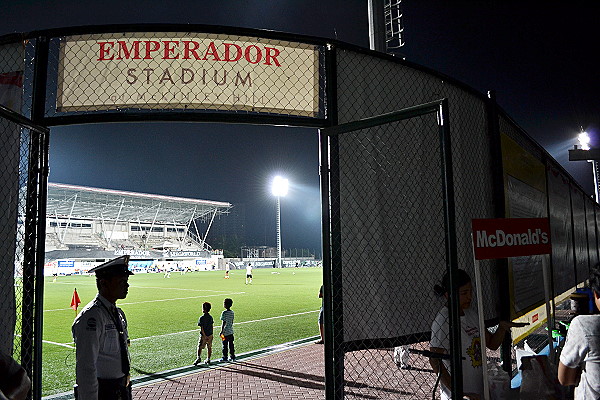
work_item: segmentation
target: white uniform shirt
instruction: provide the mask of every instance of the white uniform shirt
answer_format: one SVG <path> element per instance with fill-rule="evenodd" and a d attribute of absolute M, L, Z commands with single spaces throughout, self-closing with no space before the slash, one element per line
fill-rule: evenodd
<path fill-rule="evenodd" d="M 114 379 L 123 377 L 119 339 L 119 333 L 108 310 L 118 310 L 126 341 L 128 340 L 127 322 L 123 311 L 98 294 L 95 299 L 86 305 L 76 318 L 72 326 L 72 333 L 76 347 L 76 378 L 78 386 L 79 400 L 98 400 L 98 383 L 97 378 Z"/>
<path fill-rule="evenodd" d="M 249 264 L 246 268 L 246 275 L 252 275 L 252 266 L 250 265 Z"/>

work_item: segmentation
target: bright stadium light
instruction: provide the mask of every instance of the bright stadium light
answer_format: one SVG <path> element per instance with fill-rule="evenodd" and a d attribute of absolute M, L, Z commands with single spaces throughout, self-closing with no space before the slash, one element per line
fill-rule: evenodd
<path fill-rule="evenodd" d="M 578 136 L 578 140 L 581 146 L 581 149 L 584 150 L 589 150 L 590 148 L 589 144 L 590 144 L 591 141 L 589 136 L 586 131 L 582 131 Z"/>
<path fill-rule="evenodd" d="M 278 197 L 282 197 L 286 195 L 288 191 L 288 179 L 286 179 L 280 176 L 275 176 L 272 183 L 272 193 L 273 195 Z"/>
<path fill-rule="evenodd" d="M 280 198 L 286 195 L 288 191 L 288 180 L 279 176 L 275 176 L 272 183 L 272 194 L 276 196 L 277 202 L 277 265 L 280 269 L 282 265 L 281 260 L 281 223 Z"/>
<path fill-rule="evenodd" d="M 592 168 L 594 181 L 595 198 L 596 202 L 600 202 L 600 174 L 597 156 L 598 155 L 590 155 L 590 157 L 585 159 L 592 164 Z M 593 151 L 597 151 L 597 149 L 593 149 L 592 152 L 590 147 L 591 139 L 587 132 L 582 127 L 581 131 L 578 135 L 578 141 L 582 151 L 588 152 L 592 154 Z M 576 144 L 575 150 L 579 151 Z"/>

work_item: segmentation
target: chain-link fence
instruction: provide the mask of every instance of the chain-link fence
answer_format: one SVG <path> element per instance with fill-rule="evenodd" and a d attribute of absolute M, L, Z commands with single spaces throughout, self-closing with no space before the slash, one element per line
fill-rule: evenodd
<path fill-rule="evenodd" d="M 443 183 L 446 179 L 438 123 L 440 115 L 434 111 L 430 114 L 406 119 L 402 114 L 395 120 L 362 129 L 347 129 L 330 137 L 333 175 L 339 177 L 331 181 L 331 217 L 332 221 L 331 268 L 333 343 L 335 382 L 335 398 L 355 397 L 416 399 L 432 397 L 437 376 L 427 372 L 431 369 L 427 358 L 410 352 L 428 350 L 431 324 L 439 310 L 444 308 L 444 302 L 433 294 L 433 284 L 441 279 L 450 263 L 445 252 L 451 239 L 445 236 L 447 226 L 445 205 L 453 203 L 453 199 L 447 201 Z M 450 334 L 446 323 L 443 337 L 449 344 Z"/>
<path fill-rule="evenodd" d="M 31 371 L 40 367 L 41 324 L 43 283 L 39 279 L 43 261 L 48 133 L 11 110 L 43 125 L 91 122 L 169 120 L 240 122 L 321 127 L 344 124 L 448 98 L 452 162 L 453 178 L 454 226 L 448 227 L 444 216 L 451 205 L 443 190 L 442 155 L 439 134 L 440 117 L 438 111 L 390 120 L 369 127 L 357 125 L 345 132 L 330 130 L 321 150 L 330 162 L 324 193 L 324 243 L 331 251 L 326 280 L 328 320 L 326 345 L 328 392 L 332 397 L 431 398 L 436 379 L 428 359 L 432 324 L 446 301 L 433 295 L 433 285 L 440 282 L 450 263 L 448 249 L 455 252 L 456 266 L 473 276 L 470 220 L 474 218 L 513 217 L 550 217 L 553 240 L 552 269 L 554 297 L 563 295 L 585 279 L 589 266 L 598 259 L 600 212 L 563 169 L 490 101 L 467 87 L 437 73 L 406 62 L 342 44 L 284 34 L 215 27 L 203 34 L 200 27 L 165 26 L 123 27 L 111 26 L 40 32 L 0 40 L 0 102 L 9 108 L 0 112 L 1 145 L 6 155 L 3 161 L 2 252 L 2 311 L 14 332 L 2 332 L 7 349 Z M 513 261 L 482 261 L 484 317 L 492 324 L 499 318 L 532 317 L 543 298 L 535 283 L 541 280 L 540 260 L 531 258 Z M 512 360 L 509 340 L 503 353 L 489 353 L 492 360 Z"/>

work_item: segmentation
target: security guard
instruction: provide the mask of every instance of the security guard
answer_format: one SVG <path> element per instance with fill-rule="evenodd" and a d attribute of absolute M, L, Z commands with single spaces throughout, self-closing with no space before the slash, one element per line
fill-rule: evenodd
<path fill-rule="evenodd" d="M 128 270 L 129 256 L 122 256 L 95 267 L 88 272 L 96 273 L 97 296 L 80 313 L 76 318 L 72 326 L 72 333 L 76 347 L 76 399 L 81 400 L 131 400 L 131 388 L 129 376 L 130 364 L 128 348 L 129 343 L 126 318 L 122 310 L 116 306 L 116 300 L 126 298 L 129 286 L 128 281 L 129 276 L 134 274 Z"/>

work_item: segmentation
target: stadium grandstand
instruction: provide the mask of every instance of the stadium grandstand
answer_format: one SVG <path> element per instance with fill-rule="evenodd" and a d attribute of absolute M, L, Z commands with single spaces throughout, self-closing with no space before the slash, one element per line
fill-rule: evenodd
<path fill-rule="evenodd" d="M 230 203 L 88 187 L 54 183 L 49 183 L 46 216 L 45 275 L 63 275 L 83 273 L 101 263 L 118 256 L 127 254 L 131 255 L 130 267 L 138 271 L 204 270 L 215 268 L 223 255 L 221 250 L 212 249 L 205 241 L 213 221 L 229 211 L 233 207 Z"/>

